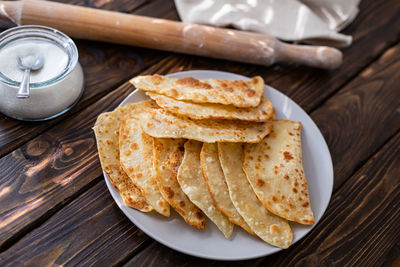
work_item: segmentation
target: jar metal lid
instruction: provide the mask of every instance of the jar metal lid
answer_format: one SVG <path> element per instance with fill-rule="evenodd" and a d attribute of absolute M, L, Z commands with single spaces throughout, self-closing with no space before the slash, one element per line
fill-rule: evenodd
<path fill-rule="evenodd" d="M 36 40 L 41 40 L 53 43 L 64 50 L 68 56 L 68 61 L 66 67 L 57 75 L 48 80 L 35 83 L 30 83 L 30 88 L 37 88 L 50 85 L 60 81 L 69 75 L 74 69 L 78 61 L 78 51 L 76 46 L 72 39 L 63 33 L 55 29 L 49 27 L 36 25 L 27 25 L 23 26 L 19 26 L 12 28 L 0 33 L 0 49 L 13 42 L 29 39 Z M 20 81 L 16 81 L 9 78 L 0 71 L 0 82 L 4 83 L 10 86 L 16 87 L 20 87 Z"/>

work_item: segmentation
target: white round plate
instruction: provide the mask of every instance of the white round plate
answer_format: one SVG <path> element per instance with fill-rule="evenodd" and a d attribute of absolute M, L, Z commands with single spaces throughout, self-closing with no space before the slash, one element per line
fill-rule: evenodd
<path fill-rule="evenodd" d="M 280 248 L 274 247 L 249 234 L 237 226 L 229 240 L 225 239 L 223 235 L 209 219 L 206 223 L 206 229 L 202 231 L 188 225 L 184 221 L 176 212 L 172 212 L 169 218 L 161 216 L 155 212 L 143 213 L 125 205 L 117 190 L 112 185 L 104 172 L 105 179 L 110 193 L 122 211 L 135 225 L 152 238 L 169 247 L 183 253 L 203 258 L 219 260 L 243 260 L 265 256 L 280 251 Z M 266 85 L 264 95 L 270 99 L 276 110 L 277 119 L 284 119 L 302 122 L 302 132 L 303 164 L 308 186 L 312 209 L 315 217 L 315 223 L 312 227 L 290 222 L 294 236 L 293 244 L 303 237 L 318 223 L 325 211 L 330 200 L 333 184 L 333 170 L 331 158 L 327 145 L 321 133 L 316 125 L 303 109 L 288 97 Z M 187 71 L 167 75 L 171 77 L 193 77 L 199 79 L 248 80 L 248 77 L 226 72 L 212 71 Z M 130 102 L 136 102 L 149 99 L 142 91 L 135 90 L 119 105 L 122 106 Z"/>

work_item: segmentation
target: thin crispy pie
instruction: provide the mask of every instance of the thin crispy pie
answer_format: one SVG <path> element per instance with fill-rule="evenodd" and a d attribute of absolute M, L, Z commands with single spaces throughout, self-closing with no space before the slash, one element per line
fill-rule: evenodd
<path fill-rule="evenodd" d="M 274 113 L 274 109 L 271 102 L 262 95 L 260 104 L 256 107 L 248 108 L 239 108 L 232 105 L 228 105 L 204 103 L 202 104 L 193 102 L 176 100 L 174 98 L 163 95 L 150 92 L 145 93 L 151 98 L 156 101 L 157 104 L 164 109 L 172 113 L 179 115 L 186 116 L 193 119 L 218 119 L 237 120 L 261 122 L 267 121 L 273 117 Z"/>
<path fill-rule="evenodd" d="M 185 143 L 184 147 L 185 151 L 183 160 L 179 169 L 177 179 L 182 189 L 191 201 L 203 211 L 215 224 L 220 230 L 224 234 L 225 238 L 229 238 L 233 231 L 233 225 L 226 216 L 221 213 L 215 206 L 212 198 L 208 190 L 203 177 L 200 164 L 200 154 L 202 146 L 202 143 L 194 140 L 190 140 Z"/>
<path fill-rule="evenodd" d="M 177 116 L 162 109 L 147 109 L 141 113 L 140 123 L 144 131 L 151 136 L 158 138 L 183 138 L 196 140 L 198 141 L 211 143 L 216 142 L 248 142 L 255 143 L 260 141 L 272 130 L 272 121 L 262 122 L 260 123 L 254 122 L 219 120 L 195 120 L 185 117 Z"/>
<path fill-rule="evenodd" d="M 103 113 L 99 115 L 93 128 L 96 136 L 98 150 L 99 152 L 99 156 L 102 168 L 109 178 L 111 182 L 121 195 L 125 204 L 131 207 L 147 213 L 152 210 L 151 204 L 149 205 L 139 189 L 130 179 L 122 169 L 119 160 L 119 127 L 121 119 L 128 113 L 137 108 L 141 108 L 151 106 L 152 100 L 139 103 L 133 104 L 130 103 L 111 112 Z"/>
<path fill-rule="evenodd" d="M 201 167 L 204 179 L 208 190 L 213 200 L 216 207 L 233 223 L 241 227 L 248 232 L 253 235 L 255 235 L 248 225 L 237 211 L 233 204 L 231 199 L 229 193 L 228 187 L 226 183 L 224 174 L 221 167 L 218 154 L 218 147 L 217 143 L 203 143 L 202 149 L 200 155 Z"/>
<path fill-rule="evenodd" d="M 293 237 L 291 229 L 286 219 L 284 219 L 273 214 L 266 210 L 264 206 L 258 199 L 251 187 L 242 168 L 244 152 L 243 151 L 242 144 L 234 143 L 218 143 L 218 151 L 221 164 L 228 186 L 231 199 L 236 209 L 250 227 L 254 233 L 266 242 L 277 247 L 286 248 L 291 244 Z"/>
<path fill-rule="evenodd" d="M 121 122 L 120 129 L 119 145 L 120 149 L 120 159 L 121 165 L 126 173 L 141 191 L 149 204 L 159 213 L 165 216 L 169 216 L 170 214 L 169 204 L 163 197 L 160 192 L 155 176 L 153 165 L 153 137 L 150 136 L 143 132 L 139 124 L 137 114 L 139 112 L 132 112 L 124 117 Z"/>
<path fill-rule="evenodd" d="M 281 217 L 304 224 L 314 224 L 314 217 L 311 208 L 306 179 L 302 164 L 301 137 L 301 126 L 300 122 L 278 120 L 274 122 L 273 132 L 257 144 L 245 144 L 245 155 L 243 167 L 249 181 L 258 197 L 269 211 Z"/>
<path fill-rule="evenodd" d="M 175 78 L 167 77 L 156 74 L 155 75 L 137 76 L 129 81 L 137 88 L 141 90 L 158 93 L 179 100 L 191 101 L 198 103 L 215 103 L 227 105 L 231 105 L 243 108 L 248 107 L 256 107 L 259 105 L 264 89 L 264 80 L 259 76 L 255 77 L 248 81 L 236 80 L 215 80 L 217 79 L 199 80 L 191 77 L 179 78 Z"/>
<path fill-rule="evenodd" d="M 201 210 L 190 201 L 182 190 L 177 180 L 178 169 L 181 164 L 184 154 L 184 144 L 185 140 L 181 139 L 172 139 L 166 138 L 160 139 L 154 138 L 154 168 L 156 173 L 156 177 L 161 193 L 169 203 L 184 219 L 189 225 L 194 226 L 200 229 L 205 229 L 205 218 Z"/>

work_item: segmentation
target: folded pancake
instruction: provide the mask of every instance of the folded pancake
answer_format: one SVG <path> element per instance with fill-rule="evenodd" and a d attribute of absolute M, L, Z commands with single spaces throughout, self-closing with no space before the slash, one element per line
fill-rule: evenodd
<path fill-rule="evenodd" d="M 170 138 L 159 139 L 155 138 L 153 146 L 154 148 L 154 168 L 156 175 L 156 177 L 161 193 L 169 203 L 184 219 L 189 225 L 194 226 L 200 229 L 205 229 L 205 218 L 201 210 L 190 201 L 182 190 L 177 180 L 178 169 L 181 164 L 184 154 L 184 146 L 185 140 L 181 139 L 168 139 Z"/>
<path fill-rule="evenodd" d="M 165 216 L 169 216 L 170 214 L 169 204 L 163 197 L 160 192 L 155 176 L 153 165 L 153 137 L 149 136 L 142 130 L 138 121 L 138 112 L 132 112 L 124 117 L 121 122 L 120 129 L 119 148 L 120 146 L 120 159 L 121 165 L 126 173 L 141 191 L 149 204 L 159 213 Z"/>
<path fill-rule="evenodd" d="M 135 87 L 141 90 L 158 93 L 179 100 L 184 100 L 199 103 L 215 103 L 240 107 L 255 107 L 259 105 L 264 89 L 264 82 L 261 77 L 257 76 L 248 81 L 236 80 L 215 80 L 217 79 L 199 80 L 191 77 L 179 78 L 172 78 L 154 74 L 156 75 L 139 76 L 132 79 L 130 81 Z"/>
<path fill-rule="evenodd" d="M 233 223 L 241 227 L 248 232 L 253 235 L 255 235 L 250 228 L 238 212 L 234 206 L 230 197 L 228 187 L 225 180 L 224 174 L 221 168 L 218 153 L 218 147 L 217 143 L 203 143 L 201 152 L 200 157 L 202 173 L 209 192 L 213 200 L 216 207 Z"/>
<path fill-rule="evenodd" d="M 237 120 L 263 122 L 272 118 L 274 113 L 274 109 L 271 102 L 263 96 L 261 98 L 261 102 L 257 107 L 247 108 L 240 108 L 230 105 L 213 104 L 205 103 L 203 104 L 186 101 L 175 100 L 174 98 L 155 93 L 147 92 L 146 94 L 151 98 L 156 101 L 159 106 L 168 111 L 175 114 L 186 116 L 193 119 L 218 119 Z"/>
<path fill-rule="evenodd" d="M 226 179 L 231 199 L 236 209 L 250 227 L 254 233 L 266 242 L 277 247 L 286 248 L 291 244 L 293 237 L 291 229 L 286 219 L 281 218 L 269 212 L 258 199 L 250 185 L 242 168 L 244 154 L 243 151 L 242 144 L 234 143 L 218 143 L 218 151 L 222 169 Z"/>
<path fill-rule="evenodd" d="M 145 101 L 133 104 L 130 103 L 111 112 L 103 113 L 97 118 L 95 125 L 93 129 L 95 133 L 96 137 L 100 160 L 102 168 L 107 175 L 111 182 L 121 195 L 125 204 L 131 207 L 147 213 L 152 210 L 151 204 L 149 205 L 139 189 L 130 179 L 122 169 L 119 158 L 119 132 L 120 122 L 124 116 L 136 108 L 141 108 L 151 106 L 152 101 Z"/>
<path fill-rule="evenodd" d="M 258 197 L 269 211 L 281 217 L 304 224 L 314 224 L 314 217 L 311 208 L 307 185 L 302 163 L 301 137 L 301 126 L 300 122 L 278 120 L 274 122 L 273 131 L 258 144 L 246 144 L 244 149 L 245 153 L 243 168 L 249 181 Z"/>
<path fill-rule="evenodd" d="M 139 115 L 141 116 L 140 123 L 144 131 L 151 136 L 158 138 L 183 138 L 196 140 L 198 141 L 211 143 L 216 142 L 246 142 L 255 143 L 260 141 L 272 130 L 272 121 L 262 122 L 228 121 L 230 120 L 195 120 L 185 117 L 177 116 L 162 109 L 158 109 L 147 109 Z"/>
<path fill-rule="evenodd" d="M 233 231 L 233 225 L 225 215 L 224 215 L 215 207 L 214 202 L 208 190 L 202 174 L 200 162 L 200 154 L 202 146 L 202 143 L 194 140 L 188 140 L 184 146 L 185 151 L 183 160 L 179 169 L 177 179 L 183 191 L 193 203 L 201 209 L 216 225 L 220 230 L 224 234 L 225 238 L 229 238 Z"/>

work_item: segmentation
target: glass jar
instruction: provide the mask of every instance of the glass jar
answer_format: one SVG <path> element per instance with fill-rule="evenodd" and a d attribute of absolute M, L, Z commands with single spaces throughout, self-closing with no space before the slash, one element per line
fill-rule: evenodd
<path fill-rule="evenodd" d="M 82 68 L 78 61 L 78 50 L 71 38 L 59 31 L 49 27 L 30 25 L 12 28 L 5 31 L 0 34 L 0 112 L 10 117 L 21 120 L 32 121 L 38 121 L 51 119 L 65 113 L 77 103 L 83 92 L 84 77 Z M 30 94 L 29 98 L 17 98 L 16 95 L 20 85 L 24 71 L 19 68 L 17 64 L 17 58 L 32 55 L 40 56 L 44 59 L 44 63 L 41 69 L 35 71 L 31 71 L 30 86 Z"/>

